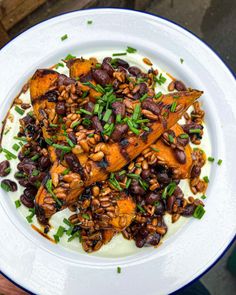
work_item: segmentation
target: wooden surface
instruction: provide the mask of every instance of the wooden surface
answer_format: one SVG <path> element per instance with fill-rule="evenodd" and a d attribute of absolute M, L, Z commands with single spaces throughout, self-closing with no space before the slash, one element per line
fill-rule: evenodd
<path fill-rule="evenodd" d="M 4 277 L 0 275 L 0 294 L 7 295 L 25 295 L 29 294 L 25 292 L 21 289 L 20 289 L 13 284 L 8 280 L 4 278 Z"/>

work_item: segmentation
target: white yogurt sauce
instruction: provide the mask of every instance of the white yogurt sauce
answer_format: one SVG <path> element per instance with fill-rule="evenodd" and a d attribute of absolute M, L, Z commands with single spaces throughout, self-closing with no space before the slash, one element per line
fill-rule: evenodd
<path fill-rule="evenodd" d="M 136 247 L 134 241 L 129 241 L 123 238 L 121 234 L 119 234 L 112 239 L 108 244 L 104 246 L 97 252 L 90 254 L 91 255 L 106 257 L 122 257 L 142 251 Z M 20 143 L 13 138 L 17 135 L 19 126 L 18 122 L 21 117 L 12 107 L 6 120 L 6 123 L 3 132 L 4 133 L 8 130 L 7 134 L 3 135 L 2 142 L 2 146 L 16 155 L 17 154 L 12 147 L 14 143 Z M 50 221 L 51 228 L 48 236 L 53 238 L 54 235 L 60 225 L 67 227 L 63 222 L 63 218 L 67 218 L 73 213 L 66 209 L 53 215 Z M 164 241 L 177 232 L 182 226 L 188 222 L 189 218 L 180 217 L 176 223 L 172 224 L 170 215 L 166 214 L 164 218 L 168 227 L 168 231 L 163 240 Z M 58 246 L 62 246 L 68 249 L 82 253 L 85 253 L 77 238 L 70 242 L 67 242 L 68 237 L 64 234 L 59 243 Z M 151 68 L 142 61 L 143 57 L 137 53 L 120 57 L 126 60 L 132 65 L 135 65 L 145 71 Z M 204 135 L 200 146 L 196 146 L 204 150 L 207 156 L 211 156 L 211 144 L 207 126 L 204 126 Z M 157 92 L 167 93 L 168 84 L 173 80 L 161 69 L 157 65 L 153 64 L 153 68 L 158 70 L 166 79 L 166 81 L 163 85 L 155 87 Z M 114 52 L 108 51 L 100 51 L 97 53 L 88 53 L 83 55 L 84 58 L 95 56 L 100 63 L 104 57 L 109 56 Z M 185 196 L 187 197 L 192 195 L 189 185 L 188 180 L 181 180 L 180 186 L 183 191 Z M 17 170 L 18 159 L 9 161 L 12 169 L 11 172 L 6 178 L 16 181 L 14 178 L 14 174 Z M 24 188 L 18 185 L 18 191 L 13 193 L 11 192 L 8 193 L 9 197 L 14 202 L 19 199 L 19 198 L 23 192 Z M 16 210 L 24 219 L 31 213 L 23 204 Z M 207 162 L 202 169 L 201 176 L 210 175 L 211 163 Z M 22 93 L 19 98 L 26 103 L 30 103 L 30 95 L 29 90 L 25 93 Z M 69 72 L 66 66 L 57 68 L 57 71 L 63 74 L 69 75 Z M 42 230 L 41 226 L 38 222 L 36 217 L 34 216 L 32 224 Z M 0 162 L 6 159 L 4 154 L 0 152 Z M 201 197 L 201 193 L 194 196 L 197 197 Z M 31 110 L 29 108 L 24 114 Z M 178 122 L 183 123 L 183 119 Z M 188 110 L 191 112 L 192 108 Z"/>

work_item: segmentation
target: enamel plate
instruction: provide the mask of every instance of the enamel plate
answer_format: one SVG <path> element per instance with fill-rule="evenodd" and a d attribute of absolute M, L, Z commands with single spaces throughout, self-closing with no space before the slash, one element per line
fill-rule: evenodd
<path fill-rule="evenodd" d="M 141 56 L 149 58 L 162 69 L 183 81 L 190 87 L 205 91 L 201 99 L 206 113 L 206 124 L 208 128 L 208 142 L 211 147 L 211 155 L 223 161 L 222 165 L 212 164 L 209 177 L 210 181 L 206 201 L 206 213 L 201 220 L 192 218 L 166 240 L 157 248 L 145 248 L 136 252 L 120 251 L 121 255 L 113 254 L 113 248 L 103 255 L 90 255 L 76 250 L 66 249 L 58 244 L 53 244 L 33 230 L 17 211 L 11 197 L 1 190 L 0 195 L 0 269 L 3 274 L 28 291 L 38 294 L 104 294 L 168 294 L 184 286 L 198 277 L 212 265 L 222 254 L 233 240 L 236 226 L 235 210 L 236 206 L 235 190 L 236 178 L 235 168 L 236 164 L 235 152 L 236 142 L 236 104 L 235 100 L 236 86 L 234 77 L 214 52 L 196 37 L 182 28 L 166 20 L 149 14 L 119 9 L 96 9 L 73 12 L 59 16 L 33 27 L 13 40 L 0 51 L 0 99 L 1 103 L 0 119 L 3 120 L 15 96 L 37 68 L 47 67 L 58 62 L 69 53 L 79 56 L 95 56 L 102 52 L 122 52 L 129 46 L 136 48 Z M 62 42 L 60 37 L 66 34 L 69 38 Z M 121 267 L 121 274 L 117 273 L 117 266 Z M 123 247 L 117 239 L 118 247 Z M 87 24 L 90 19 L 93 24 Z M 182 64 L 179 59 L 185 60 Z"/>

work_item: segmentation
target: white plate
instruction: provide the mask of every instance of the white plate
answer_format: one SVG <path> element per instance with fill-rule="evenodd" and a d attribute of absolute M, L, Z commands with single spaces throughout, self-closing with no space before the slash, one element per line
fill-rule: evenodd
<path fill-rule="evenodd" d="M 70 53 L 80 55 L 87 53 L 95 54 L 99 51 L 112 49 L 123 50 L 128 45 L 138 49 L 141 54 L 148 57 L 166 70 L 195 88 L 204 90 L 204 107 L 207 114 L 206 120 L 212 146 L 212 154 L 217 159 L 222 158 L 223 162 L 219 168 L 215 163 L 211 169 L 210 184 L 207 194 L 206 207 L 207 212 L 201 221 L 193 219 L 178 232 L 168 239 L 157 249 L 148 249 L 126 257 L 116 258 L 99 257 L 68 251 L 47 241 L 31 229 L 16 211 L 8 196 L 1 191 L 0 200 L 0 268 L 2 273 L 27 290 L 39 294 L 91 294 L 95 292 L 102 294 L 165 294 L 175 291 L 199 276 L 217 260 L 234 238 L 236 226 L 235 210 L 236 206 L 235 190 L 236 178 L 235 168 L 236 118 L 236 105 L 235 100 L 236 86 L 234 78 L 224 64 L 209 48 L 193 35 L 182 28 L 166 20 L 144 13 L 118 9 L 97 9 L 68 13 L 37 25 L 16 38 L 0 51 L 0 97 L 1 101 L 0 120 L 4 118 L 13 98 L 19 91 L 23 83 L 37 68 L 49 66 Z M 59 37 L 68 33 L 68 39 L 62 42 Z M 121 267 L 123 273 L 117 274 L 117 266 Z M 88 20 L 94 21 L 91 25 L 86 24 Z M 184 58 L 184 63 L 180 64 L 180 58 Z"/>

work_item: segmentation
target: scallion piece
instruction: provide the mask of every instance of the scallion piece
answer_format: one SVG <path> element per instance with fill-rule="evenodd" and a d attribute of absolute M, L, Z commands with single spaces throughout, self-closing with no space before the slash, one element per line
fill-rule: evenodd
<path fill-rule="evenodd" d="M 145 213 L 146 212 L 144 208 L 139 204 L 136 205 L 139 210 L 141 213 Z"/>
<path fill-rule="evenodd" d="M 214 162 L 215 158 L 214 160 L 214 157 L 208 157 L 208 161 L 210 162 Z"/>
<path fill-rule="evenodd" d="M 103 117 L 103 121 L 105 122 L 109 122 L 108 121 L 112 113 L 112 110 L 111 109 L 107 109 Z"/>
<path fill-rule="evenodd" d="M 30 208 L 29 211 L 30 213 L 26 218 L 28 222 L 28 223 L 32 223 L 32 220 L 35 214 L 35 209 L 34 208 Z"/>
<path fill-rule="evenodd" d="M 63 152 L 67 153 L 71 152 L 71 147 L 58 144 L 52 144 L 53 147 L 60 150 L 65 151 Z"/>
<path fill-rule="evenodd" d="M 168 138 L 171 144 L 172 143 L 174 142 L 174 137 L 170 134 L 168 134 Z"/>
<path fill-rule="evenodd" d="M 126 189 L 128 189 L 131 183 L 131 178 L 128 178 L 126 182 Z"/>
<path fill-rule="evenodd" d="M 150 148 L 156 152 L 160 152 L 160 150 L 154 147 L 152 147 Z"/>
<path fill-rule="evenodd" d="M 56 70 L 57 69 L 60 67 L 64 67 L 64 64 L 62 63 L 57 63 L 55 66 Z"/>
<path fill-rule="evenodd" d="M 162 92 L 158 92 L 155 96 L 156 99 L 160 98 L 162 96 Z"/>
<path fill-rule="evenodd" d="M 19 145 L 15 143 L 12 147 L 13 150 L 17 151 L 21 148 L 20 147 Z"/>
<path fill-rule="evenodd" d="M 72 129 L 78 126 L 80 123 L 78 120 L 77 122 L 73 122 L 71 126 Z"/>
<path fill-rule="evenodd" d="M 90 220 L 90 215 L 85 213 L 81 215 L 83 216 L 82 217 L 87 220 Z"/>
<path fill-rule="evenodd" d="M 119 123 L 121 122 L 122 118 L 121 119 L 121 114 L 117 114 L 116 117 L 116 122 Z"/>
<path fill-rule="evenodd" d="M 117 269 L 117 273 L 120 274 L 121 272 L 121 267 L 118 266 Z"/>
<path fill-rule="evenodd" d="M 92 115 L 92 113 L 82 108 L 80 108 L 80 110 L 75 113 L 83 113 L 88 115 Z"/>
<path fill-rule="evenodd" d="M 209 179 L 208 176 L 204 176 L 203 179 L 205 183 L 209 183 Z"/>
<path fill-rule="evenodd" d="M 88 20 L 87 23 L 89 25 L 90 25 L 94 22 L 92 20 Z"/>
<path fill-rule="evenodd" d="M 198 205 L 195 210 L 193 214 L 193 218 L 194 217 L 198 219 L 201 219 L 205 213 L 205 210 L 203 206 L 202 205 Z"/>
<path fill-rule="evenodd" d="M 140 133 L 140 131 L 136 128 L 134 127 L 132 122 L 129 118 L 127 121 L 127 123 L 129 128 L 134 134 L 139 135 Z"/>
<path fill-rule="evenodd" d="M 18 106 L 16 104 L 15 109 L 15 110 L 18 114 L 22 115 L 26 112 Z"/>
<path fill-rule="evenodd" d="M 65 218 L 64 217 L 63 221 L 66 225 L 71 226 L 72 226 L 71 222 L 67 219 Z"/>
<path fill-rule="evenodd" d="M 61 37 L 61 41 L 63 41 L 67 39 L 68 37 L 68 35 L 66 34 L 62 36 Z"/>
<path fill-rule="evenodd" d="M 81 235 L 79 231 L 76 231 L 68 240 L 68 242 L 70 242 L 77 237 L 78 237 L 81 242 Z"/>
<path fill-rule="evenodd" d="M 75 58 L 77 57 L 70 54 L 68 54 L 65 58 L 64 60 L 67 61 Z"/>
<path fill-rule="evenodd" d="M 32 161 L 37 161 L 35 160 L 39 159 L 40 155 L 37 154 L 32 157 L 31 158 Z"/>
<path fill-rule="evenodd" d="M 11 191 L 10 190 L 10 188 L 6 183 L 2 182 L 1 183 L 1 188 L 7 192 Z"/>
<path fill-rule="evenodd" d="M 48 138 L 46 138 L 45 141 L 48 145 L 52 145 L 53 143 L 53 141 Z"/>
<path fill-rule="evenodd" d="M 65 228 L 63 226 L 59 226 L 58 230 L 57 230 L 56 234 L 59 238 L 62 237 L 65 231 Z"/>
<path fill-rule="evenodd" d="M 126 52 L 127 51 L 129 53 L 136 53 L 137 51 L 137 49 L 127 46 Z"/>
<path fill-rule="evenodd" d="M 20 200 L 16 200 L 15 203 L 15 207 L 18 208 L 22 205 L 21 204 Z"/>
<path fill-rule="evenodd" d="M 201 199 L 205 200 L 203 199 L 206 199 L 206 195 L 202 195 L 201 198 Z"/>
<path fill-rule="evenodd" d="M 141 113 L 141 109 L 140 104 L 137 104 L 134 109 L 134 111 L 132 117 L 133 121 L 135 121 L 135 123 L 138 119 Z"/>
<path fill-rule="evenodd" d="M 143 102 L 148 96 L 148 94 L 146 92 L 144 95 L 143 94 L 139 100 L 141 101 L 139 102 Z"/>
<path fill-rule="evenodd" d="M 188 134 L 181 134 L 178 136 L 182 139 L 186 139 L 189 138 Z"/>
<path fill-rule="evenodd" d="M 192 133 L 190 134 L 195 133 L 201 133 L 201 129 L 197 129 L 199 128 L 195 129 L 189 129 L 189 133 Z"/>
<path fill-rule="evenodd" d="M 3 151 L 6 155 L 7 156 L 9 157 L 7 158 L 13 159 L 17 159 L 17 156 L 12 153 L 6 149 L 4 148 L 2 148 L 2 153 Z"/>
<path fill-rule="evenodd" d="M 49 127 L 56 128 L 59 126 L 56 124 L 51 123 L 50 122 Z"/>
<path fill-rule="evenodd" d="M 128 173 L 127 176 L 128 177 L 136 179 L 139 179 L 140 177 L 140 175 L 132 173 Z"/>
<path fill-rule="evenodd" d="M 20 141 L 27 142 L 27 138 L 25 137 L 20 137 L 14 136 L 13 138 Z"/>
<path fill-rule="evenodd" d="M 52 183 L 52 179 L 48 179 L 45 185 L 45 187 L 47 190 L 51 195 L 57 204 L 58 204 L 61 208 L 62 204 L 61 202 L 53 192 Z"/>
<path fill-rule="evenodd" d="M 32 172 L 32 176 L 38 176 L 40 173 L 40 171 L 36 169 L 35 168 Z"/>
<path fill-rule="evenodd" d="M 217 162 L 218 165 L 220 166 L 222 164 L 223 160 L 221 159 L 220 158 Z"/>
<path fill-rule="evenodd" d="M 174 101 L 171 106 L 170 110 L 171 112 L 175 112 L 177 104 L 177 101 Z"/>
<path fill-rule="evenodd" d="M 125 52 L 121 53 L 113 53 L 112 56 L 123 56 L 128 54 Z"/>
<path fill-rule="evenodd" d="M 70 171 L 70 169 L 68 168 L 66 169 L 61 173 L 63 176 L 68 174 Z"/>

